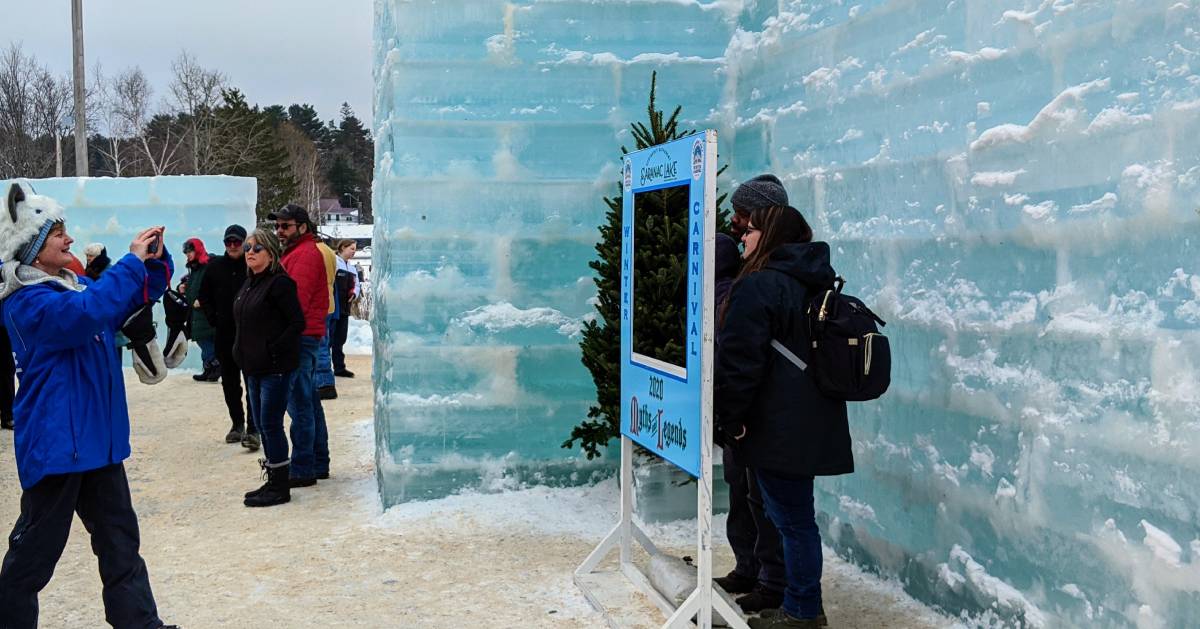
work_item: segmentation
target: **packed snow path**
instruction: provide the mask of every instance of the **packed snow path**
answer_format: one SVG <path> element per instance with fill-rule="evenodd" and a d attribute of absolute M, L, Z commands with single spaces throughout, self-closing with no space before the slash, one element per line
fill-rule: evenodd
<path fill-rule="evenodd" d="M 191 629 L 256 626 L 417 628 L 502 627 L 603 627 L 603 622 L 573 585 L 570 574 L 613 523 L 616 491 L 612 482 L 593 487 L 555 490 L 539 488 L 494 495 L 463 495 L 426 503 L 409 503 L 380 513 L 374 469 L 370 357 L 348 357 L 358 379 L 338 381 L 340 399 L 326 403 L 333 456 L 332 478 L 312 488 L 294 490 L 291 504 L 262 510 L 242 507 L 242 494 L 260 484 L 255 454 L 222 441 L 228 426 L 219 386 L 193 382 L 188 374 L 174 375 L 158 386 L 144 386 L 128 373 L 126 378 L 133 424 L 133 456 L 127 463 L 134 503 L 140 518 L 144 554 L 163 620 Z M 903 595 L 896 586 L 878 581 L 839 561 L 827 561 L 826 606 L 836 626 L 910 628 L 945 626 L 949 622 Z M 77 519 L 68 546 L 41 600 L 43 628 L 104 626 L 98 575 L 86 532 Z M 13 458 L 12 432 L 0 433 L 0 532 L 8 534 L 19 512 L 19 490 Z M 692 534 L 683 524 L 655 528 L 666 546 L 692 554 Z M 717 574 L 728 569 L 731 558 L 722 540 L 717 555 Z M 647 602 L 644 627 L 658 627 L 663 620 Z"/>

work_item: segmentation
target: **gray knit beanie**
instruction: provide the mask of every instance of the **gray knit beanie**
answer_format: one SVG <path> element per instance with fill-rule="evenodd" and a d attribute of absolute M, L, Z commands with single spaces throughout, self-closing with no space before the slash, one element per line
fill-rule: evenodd
<path fill-rule="evenodd" d="M 762 174 L 743 183 L 736 188 L 730 199 L 735 211 L 749 212 L 762 208 L 788 205 L 788 195 L 781 182 L 776 176 L 769 174 Z"/>

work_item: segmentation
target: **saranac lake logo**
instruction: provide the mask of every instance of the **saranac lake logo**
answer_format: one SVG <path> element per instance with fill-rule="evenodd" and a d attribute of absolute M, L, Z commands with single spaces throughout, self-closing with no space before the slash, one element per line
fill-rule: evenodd
<path fill-rule="evenodd" d="M 674 180 L 678 174 L 677 162 L 673 161 L 666 150 L 660 148 L 653 151 L 647 159 L 639 174 L 640 181 L 639 186 L 644 186 L 661 181 L 667 181 Z"/>

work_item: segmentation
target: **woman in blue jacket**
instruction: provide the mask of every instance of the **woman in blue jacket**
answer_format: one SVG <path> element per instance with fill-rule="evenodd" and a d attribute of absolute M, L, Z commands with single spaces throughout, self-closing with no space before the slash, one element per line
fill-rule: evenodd
<path fill-rule="evenodd" d="M 714 396 L 718 424 L 737 464 L 753 469 L 767 515 L 782 536 L 786 583 L 781 612 L 750 619 L 751 629 L 814 628 L 825 626 L 821 592 L 822 551 L 819 530 L 815 520 L 813 484 L 815 476 L 838 475 L 854 471 L 845 402 L 823 396 L 809 376 L 780 355 L 771 342 L 776 341 L 803 359 L 808 359 L 810 342 L 804 311 L 811 293 L 832 285 L 835 276 L 826 242 L 812 242 L 813 232 L 799 211 L 786 205 L 754 209 L 744 236 L 744 263 L 720 317 Z"/>
<path fill-rule="evenodd" d="M 164 626 L 158 616 L 144 562 L 139 553 L 139 532 L 123 462 L 130 454 L 130 427 L 122 370 L 113 335 L 138 308 L 161 297 L 169 283 L 172 263 L 162 244 L 163 228 L 146 229 L 133 240 L 128 253 L 95 282 L 66 270 L 73 241 L 66 231 L 61 208 L 54 200 L 36 195 L 26 183 L 11 184 L 5 210 L 0 215 L 0 315 L 10 336 L 20 381 L 14 406 L 16 462 L 23 491 L 20 515 L 14 527 L 0 573 L 0 627 L 19 629 L 37 627 L 38 595 L 51 578 L 77 512 L 89 532 L 101 573 L 106 620 L 117 629 L 156 629 Z"/>

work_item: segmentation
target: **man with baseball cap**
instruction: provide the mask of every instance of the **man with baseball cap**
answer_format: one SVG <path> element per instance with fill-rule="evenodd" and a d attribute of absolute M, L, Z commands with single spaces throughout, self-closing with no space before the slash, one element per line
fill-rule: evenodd
<path fill-rule="evenodd" d="M 243 406 L 242 372 L 233 357 L 233 348 L 236 337 L 236 327 L 233 314 L 233 304 L 238 293 L 245 282 L 247 275 L 243 246 L 247 233 L 244 227 L 234 224 L 227 228 L 224 235 L 225 255 L 211 258 L 202 280 L 198 300 L 205 315 L 213 329 L 217 357 L 220 367 L 222 388 L 232 426 L 225 436 L 226 443 L 234 444 L 239 443 L 252 451 L 257 450 L 261 442 L 249 408 Z"/>
<path fill-rule="evenodd" d="M 781 182 L 774 174 L 762 174 L 743 183 L 735 189 L 730 199 L 734 212 L 731 218 L 731 234 L 739 243 L 748 226 L 751 213 L 757 209 L 788 205 L 788 195 Z"/>
<path fill-rule="evenodd" d="M 327 331 L 326 323 L 330 306 L 329 279 L 324 257 L 316 245 L 315 226 L 304 208 L 290 203 L 266 217 L 275 223 L 275 232 L 284 248 L 281 264 L 297 286 L 298 297 L 305 317 L 305 326 L 301 339 L 300 367 L 294 372 L 287 411 L 292 419 L 290 430 L 293 452 L 290 471 L 292 487 L 308 487 L 329 476 L 328 432 L 323 408 L 315 380 L 320 344 Z"/>

